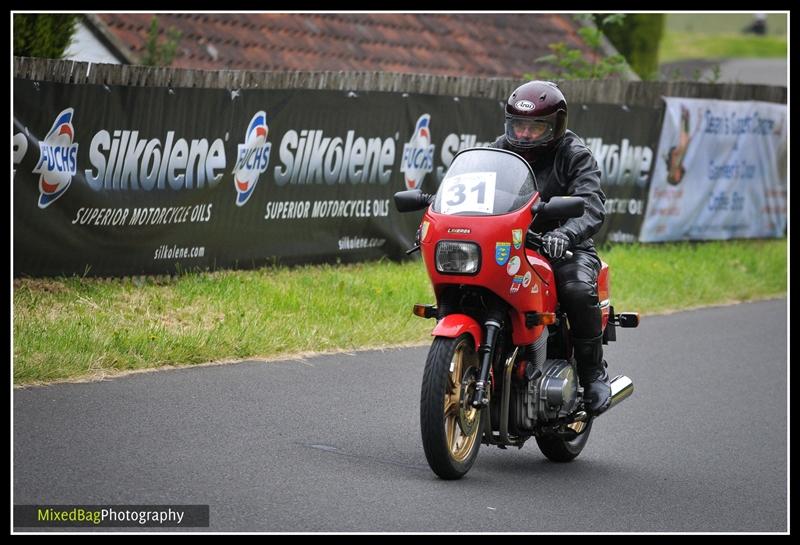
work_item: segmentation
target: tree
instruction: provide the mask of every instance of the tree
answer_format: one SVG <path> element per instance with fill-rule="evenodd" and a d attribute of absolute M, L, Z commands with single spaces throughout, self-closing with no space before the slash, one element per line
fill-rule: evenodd
<path fill-rule="evenodd" d="M 14 55 L 22 57 L 33 57 L 57 59 L 64 56 L 76 30 L 78 16 L 73 14 L 13 14 L 13 41 Z"/>
<path fill-rule="evenodd" d="M 570 48 L 563 42 L 558 42 L 548 46 L 554 53 L 538 58 L 534 62 L 546 62 L 556 67 L 558 71 L 542 70 L 534 74 L 524 74 L 527 79 L 603 79 L 609 76 L 622 73 L 626 71 L 625 59 L 620 55 L 605 55 L 602 50 L 603 31 L 600 29 L 605 26 L 618 25 L 626 17 L 622 15 L 610 15 L 602 19 L 596 26 L 591 21 L 591 15 L 581 14 L 573 17 L 579 21 L 588 22 L 588 24 L 579 29 L 578 33 L 592 50 L 594 54 L 594 60 L 590 62 L 585 59 L 582 50 L 575 48 Z"/>
<path fill-rule="evenodd" d="M 665 19 L 665 14 L 641 14 L 626 14 L 620 25 L 612 26 L 603 29 L 606 36 L 615 47 L 625 58 L 633 70 L 643 79 L 651 79 L 657 76 L 659 63 L 658 58 L 659 45 L 664 31 Z M 604 14 L 595 14 L 594 19 L 597 23 L 608 16 Z"/>
<path fill-rule="evenodd" d="M 160 34 L 157 17 L 154 16 L 151 21 L 146 50 L 141 60 L 142 64 L 148 66 L 169 66 L 172 62 L 175 56 L 179 40 L 182 33 L 171 26 L 167 32 L 167 40 L 159 45 L 158 38 Z"/>

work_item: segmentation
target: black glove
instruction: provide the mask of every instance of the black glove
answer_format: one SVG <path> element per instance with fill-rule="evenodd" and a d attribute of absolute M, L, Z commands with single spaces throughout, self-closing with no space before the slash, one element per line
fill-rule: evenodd
<path fill-rule="evenodd" d="M 569 237 L 561 231 L 554 230 L 545 234 L 542 238 L 542 248 L 547 255 L 553 259 L 558 259 L 562 258 L 567 250 L 571 248 L 571 241 Z"/>

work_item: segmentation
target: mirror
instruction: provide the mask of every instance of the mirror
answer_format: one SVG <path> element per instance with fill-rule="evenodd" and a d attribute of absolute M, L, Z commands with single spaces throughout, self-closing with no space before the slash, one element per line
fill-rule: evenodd
<path fill-rule="evenodd" d="M 430 196 L 422 193 L 420 189 L 415 189 L 411 190 L 403 191 L 394 194 L 394 200 L 396 208 L 400 212 L 410 212 L 425 209 L 430 203 Z"/>
<path fill-rule="evenodd" d="M 537 202 L 532 208 L 532 212 L 540 217 L 556 219 L 580 217 L 584 212 L 584 202 L 582 198 L 565 196 L 563 197 L 552 197 L 547 203 Z"/>

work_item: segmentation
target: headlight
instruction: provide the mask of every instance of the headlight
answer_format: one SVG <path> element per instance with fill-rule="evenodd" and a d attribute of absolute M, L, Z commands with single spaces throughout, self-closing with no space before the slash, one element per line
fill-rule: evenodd
<path fill-rule="evenodd" d="M 476 274 L 480 267 L 480 248 L 476 243 L 455 241 L 440 241 L 437 245 L 435 258 L 437 271 L 446 274 Z"/>

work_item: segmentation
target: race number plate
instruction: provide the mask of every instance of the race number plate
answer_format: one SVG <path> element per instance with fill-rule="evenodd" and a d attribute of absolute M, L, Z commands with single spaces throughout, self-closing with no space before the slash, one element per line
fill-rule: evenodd
<path fill-rule="evenodd" d="M 444 179 L 439 190 L 442 194 L 441 207 L 441 213 L 446 214 L 469 213 L 493 214 L 495 196 L 496 172 L 473 172 L 453 176 Z"/>

